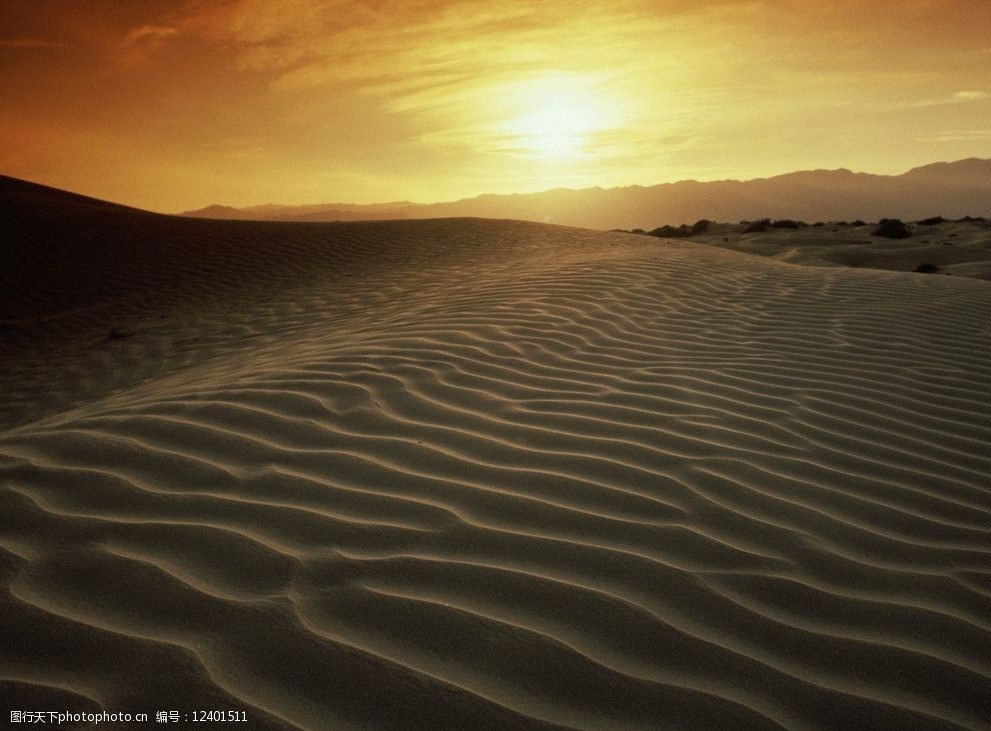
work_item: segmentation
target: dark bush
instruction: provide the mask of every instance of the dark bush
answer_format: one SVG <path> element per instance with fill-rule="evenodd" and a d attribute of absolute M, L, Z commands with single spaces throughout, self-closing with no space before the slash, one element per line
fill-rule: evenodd
<path fill-rule="evenodd" d="M 940 216 L 936 216 L 921 220 L 917 222 L 919 225 L 930 226 L 941 224 L 948 220 Z"/>
<path fill-rule="evenodd" d="M 630 233 L 639 234 L 644 234 L 646 233 L 644 229 L 640 228 L 633 228 Z"/>
<path fill-rule="evenodd" d="M 770 228 L 787 229 L 799 229 L 803 224 L 797 221 L 786 219 L 782 220 L 777 220 L 770 224 Z"/>
<path fill-rule="evenodd" d="M 689 235 L 689 229 L 685 226 L 676 227 L 668 225 L 666 225 L 656 228 L 648 233 L 652 236 L 667 238 L 680 238 L 687 237 Z"/>
<path fill-rule="evenodd" d="M 771 220 L 767 218 L 751 222 L 742 232 L 745 233 L 765 232 L 771 226 Z"/>
<path fill-rule="evenodd" d="M 704 219 L 698 221 L 690 227 L 684 223 L 677 227 L 669 225 L 666 225 L 656 228 L 649 232 L 649 235 L 665 238 L 685 238 L 706 232 L 712 222 Z"/>
<path fill-rule="evenodd" d="M 934 264 L 928 263 L 922 263 L 914 270 L 919 273 L 935 273 L 939 271 L 940 267 Z"/>
<path fill-rule="evenodd" d="M 881 219 L 878 225 L 870 235 L 892 239 L 904 239 L 911 237 L 911 232 L 907 226 L 901 221 L 897 219 Z"/>
<path fill-rule="evenodd" d="M 867 225 L 864 221 L 857 219 L 859 220 L 854 221 L 849 224 L 851 226 L 863 226 Z"/>
<path fill-rule="evenodd" d="M 987 220 L 983 217 L 977 217 L 965 216 L 958 220 L 961 222 L 983 222 Z"/>
<path fill-rule="evenodd" d="M 821 221 L 818 221 L 811 225 L 813 225 L 813 227 L 824 227 L 825 223 Z"/>

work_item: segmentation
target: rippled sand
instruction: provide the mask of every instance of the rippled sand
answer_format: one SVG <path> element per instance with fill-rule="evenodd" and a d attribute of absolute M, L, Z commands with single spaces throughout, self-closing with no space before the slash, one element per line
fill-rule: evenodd
<path fill-rule="evenodd" d="M 246 709 L 253 728 L 989 728 L 991 716 L 991 283 L 971 279 L 863 269 L 807 267 L 704 245 L 508 221 L 458 220 L 332 224 L 253 223 L 164 218 L 3 180 L 4 270 L 0 277 L 0 691 L 10 707 L 81 710 Z"/>

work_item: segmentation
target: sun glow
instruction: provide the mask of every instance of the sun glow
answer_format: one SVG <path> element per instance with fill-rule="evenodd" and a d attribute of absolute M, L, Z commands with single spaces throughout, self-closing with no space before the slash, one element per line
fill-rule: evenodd
<path fill-rule="evenodd" d="M 508 108 L 520 111 L 502 126 L 501 130 L 508 147 L 528 157 L 559 158 L 589 155 L 589 146 L 595 136 L 616 125 L 615 110 L 611 112 L 597 93 L 593 79 L 570 75 L 547 75 L 515 85 L 506 94 Z"/>

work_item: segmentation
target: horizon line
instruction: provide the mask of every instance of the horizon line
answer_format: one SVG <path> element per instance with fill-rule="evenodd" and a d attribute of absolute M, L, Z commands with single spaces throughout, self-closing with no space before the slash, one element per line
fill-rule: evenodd
<path fill-rule="evenodd" d="M 157 210 L 52 185 L 48 183 L 17 177 L 0 172 L 0 176 L 62 191 L 107 203 L 163 215 L 182 216 L 213 208 L 225 208 L 241 212 L 264 208 L 276 208 L 285 209 L 309 207 L 339 207 L 362 208 L 396 206 L 409 206 L 422 207 L 457 203 L 491 197 L 522 197 L 539 195 L 561 191 L 576 192 L 595 190 L 619 190 L 639 188 L 650 188 L 688 183 L 708 184 L 713 183 L 745 183 L 770 180 L 790 175 L 805 173 L 845 173 L 891 178 L 900 177 L 918 169 L 943 164 L 954 164 L 973 161 L 982 162 L 991 161 L 991 157 L 970 156 L 953 160 L 937 160 L 916 165 L 897 173 L 880 173 L 843 167 L 821 167 L 791 170 L 767 175 L 748 178 L 730 178 L 720 177 L 708 179 L 689 178 L 645 184 L 639 183 L 611 186 L 592 185 L 578 188 L 563 186 L 528 192 L 486 193 L 461 198 L 426 201 L 396 200 L 369 202 L 326 201 L 311 203 L 278 203 L 270 202 L 238 206 L 215 202 L 202 206 L 181 211 L 167 210 Z"/>

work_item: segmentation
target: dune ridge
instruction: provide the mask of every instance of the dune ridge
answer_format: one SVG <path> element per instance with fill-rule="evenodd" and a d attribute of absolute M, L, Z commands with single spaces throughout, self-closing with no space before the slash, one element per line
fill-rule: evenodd
<path fill-rule="evenodd" d="M 195 221 L 92 206 L 32 188 L 30 196 L 4 198 L 13 229 L 0 378 L 0 565 L 2 569 L 0 690 L 33 705 L 133 711 L 158 707 L 245 709 L 260 728 L 991 728 L 991 286 L 985 281 L 865 269 L 813 268 L 692 243 L 508 221 L 457 220 L 324 224 Z M 120 245 L 141 256 L 108 256 Z"/>

